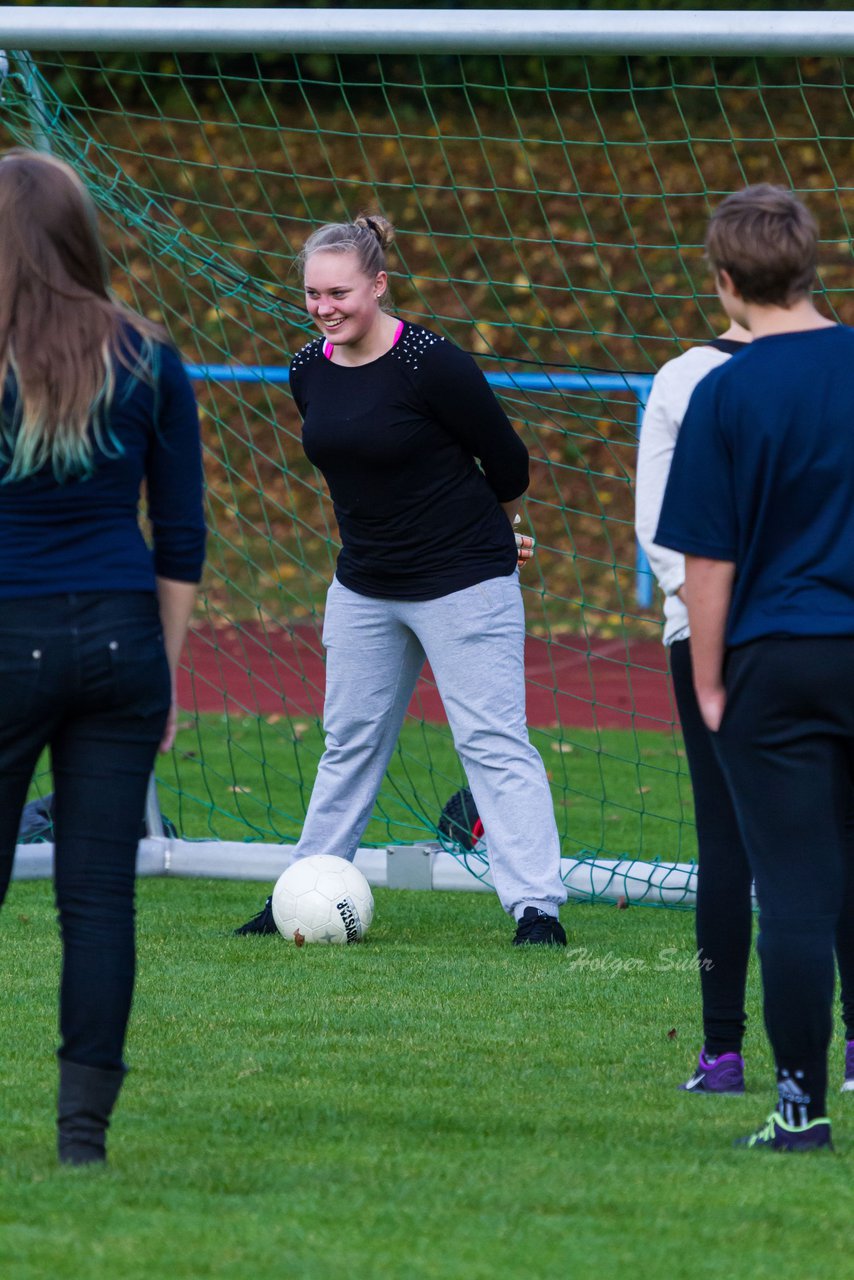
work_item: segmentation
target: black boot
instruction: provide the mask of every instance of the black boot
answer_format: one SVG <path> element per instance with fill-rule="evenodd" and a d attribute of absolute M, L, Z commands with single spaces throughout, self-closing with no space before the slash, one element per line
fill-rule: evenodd
<path fill-rule="evenodd" d="M 109 1070 L 95 1068 L 59 1059 L 58 1129 L 58 1154 L 61 1163 L 75 1165 L 104 1162 L 106 1158 L 105 1139 L 110 1117 L 126 1073 L 125 1069 Z"/>

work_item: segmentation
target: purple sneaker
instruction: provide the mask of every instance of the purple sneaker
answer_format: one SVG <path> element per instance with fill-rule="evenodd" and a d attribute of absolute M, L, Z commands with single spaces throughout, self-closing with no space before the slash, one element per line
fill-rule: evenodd
<path fill-rule="evenodd" d="M 710 1059 L 705 1058 L 705 1048 L 700 1054 L 696 1071 L 690 1079 L 679 1087 L 681 1091 L 709 1094 L 744 1094 L 744 1060 L 740 1054 L 732 1052 L 726 1053 Z"/>
<path fill-rule="evenodd" d="M 840 1091 L 844 1093 L 849 1092 L 854 1092 L 854 1040 L 848 1040 L 846 1044 L 844 1080 Z"/>

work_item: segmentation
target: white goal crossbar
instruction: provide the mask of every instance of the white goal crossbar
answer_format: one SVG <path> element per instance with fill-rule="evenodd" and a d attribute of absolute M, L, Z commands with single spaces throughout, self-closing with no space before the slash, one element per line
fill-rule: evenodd
<path fill-rule="evenodd" d="M 610 10 L 370 9 L 348 10 L 228 8 L 161 8 L 0 5 L 0 47 L 11 49 L 70 51 L 184 52 L 395 53 L 445 54 L 498 53 L 509 55 L 777 55 L 844 55 L 854 53 L 854 11 L 665 11 Z"/>

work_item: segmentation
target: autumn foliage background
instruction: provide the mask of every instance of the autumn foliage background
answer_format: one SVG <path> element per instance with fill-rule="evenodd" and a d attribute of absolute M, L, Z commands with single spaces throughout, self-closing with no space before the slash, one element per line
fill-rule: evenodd
<path fill-rule="evenodd" d="M 182 59 L 39 59 L 40 72 L 62 106 L 53 123 L 54 140 L 71 160 L 84 155 L 106 220 L 118 291 L 148 314 L 163 319 L 190 362 L 283 366 L 310 335 L 294 255 L 313 226 L 379 208 L 398 226 L 392 289 L 396 311 L 448 334 L 492 372 L 650 373 L 689 343 L 710 337 L 721 321 L 701 253 L 705 219 L 719 197 L 749 181 L 778 181 L 805 193 L 823 228 L 821 284 L 833 312 L 850 319 L 849 172 L 853 111 L 847 64 L 825 60 L 777 62 L 645 59 L 215 58 L 201 55 Z M 507 392 L 502 400 L 530 446 L 533 462 L 528 511 L 541 548 L 527 598 L 530 628 L 607 634 L 655 631 L 634 604 L 632 505 L 638 401 L 627 391 Z M 336 531 L 321 481 L 301 456 L 297 415 L 284 387 L 212 382 L 202 388 L 214 538 L 208 596 L 223 617 L 246 617 L 261 605 L 295 620 L 316 612 L 334 560 Z"/>

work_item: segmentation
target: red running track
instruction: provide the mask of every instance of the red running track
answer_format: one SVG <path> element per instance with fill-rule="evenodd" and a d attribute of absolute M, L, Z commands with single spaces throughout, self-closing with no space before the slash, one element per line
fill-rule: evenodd
<path fill-rule="evenodd" d="M 588 641 L 579 635 L 565 634 L 547 640 L 531 637 L 526 641 L 527 703 L 529 724 L 540 727 L 562 724 L 570 727 L 668 730 L 675 719 L 675 708 L 669 683 L 664 646 L 654 641 L 629 641 L 624 638 Z M 322 714 L 324 667 L 318 630 L 311 624 L 267 626 L 251 622 L 218 628 L 209 625 L 194 629 L 189 636 L 186 665 L 179 678 L 179 702 L 184 709 L 233 715 L 281 714 L 314 719 Z M 410 706 L 410 713 L 435 724 L 446 718 L 428 667 Z"/>

